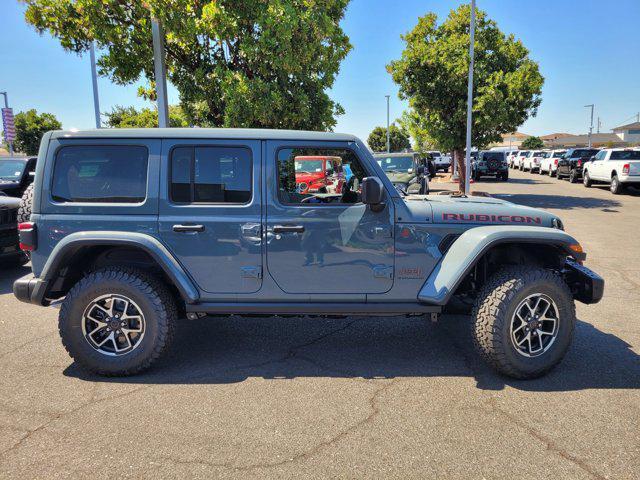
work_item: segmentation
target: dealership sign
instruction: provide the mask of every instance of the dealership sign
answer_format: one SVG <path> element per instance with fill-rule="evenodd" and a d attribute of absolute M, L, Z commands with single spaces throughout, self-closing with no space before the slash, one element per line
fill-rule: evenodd
<path fill-rule="evenodd" d="M 15 131 L 14 118 L 12 108 L 2 108 L 2 121 L 3 125 L 4 137 L 5 141 L 11 143 L 15 141 Z"/>

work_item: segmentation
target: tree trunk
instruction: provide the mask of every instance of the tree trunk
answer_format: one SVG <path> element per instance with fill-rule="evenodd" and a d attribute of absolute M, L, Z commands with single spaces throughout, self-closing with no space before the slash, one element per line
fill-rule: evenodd
<path fill-rule="evenodd" d="M 465 154 L 464 150 L 460 149 L 455 149 L 453 153 L 454 153 L 454 160 L 457 164 L 458 175 L 459 181 L 459 192 L 464 194 L 465 190 L 466 175 L 465 160 Z"/>

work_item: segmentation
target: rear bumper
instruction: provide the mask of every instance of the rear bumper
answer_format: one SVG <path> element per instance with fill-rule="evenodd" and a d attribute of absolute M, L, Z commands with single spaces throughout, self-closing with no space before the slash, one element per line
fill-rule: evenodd
<path fill-rule="evenodd" d="M 596 273 L 571 259 L 567 259 L 563 273 L 565 280 L 571 289 L 575 299 L 583 303 L 588 304 L 598 303 L 602 298 L 604 291 L 604 279 Z"/>
<path fill-rule="evenodd" d="M 618 179 L 621 183 L 630 184 L 640 184 L 640 175 L 620 175 L 619 174 Z"/>
<path fill-rule="evenodd" d="M 31 275 L 26 276 L 15 281 L 13 285 L 13 292 L 15 297 L 22 302 L 35 304 L 37 305 L 44 306 L 48 304 L 44 297 L 46 290 L 47 282 L 41 279 L 36 278 Z"/>

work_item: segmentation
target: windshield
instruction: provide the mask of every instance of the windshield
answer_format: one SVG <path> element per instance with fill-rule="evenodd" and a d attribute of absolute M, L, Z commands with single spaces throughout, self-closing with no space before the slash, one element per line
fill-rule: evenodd
<path fill-rule="evenodd" d="M 556 151 L 551 155 L 554 157 L 559 157 L 565 154 L 567 152 L 565 151 Z"/>
<path fill-rule="evenodd" d="M 613 160 L 640 160 L 640 150 L 626 150 L 622 151 L 612 151 L 610 159 Z"/>
<path fill-rule="evenodd" d="M 316 173 L 323 172 L 323 160 L 295 160 L 295 173 Z"/>
<path fill-rule="evenodd" d="M 599 150 L 595 149 L 576 149 L 571 153 L 570 158 L 589 157 L 590 157 L 597 154 Z"/>
<path fill-rule="evenodd" d="M 381 157 L 375 158 L 384 171 L 389 172 L 407 171 L 413 168 L 413 156 L 400 156 L 396 157 Z"/>
<path fill-rule="evenodd" d="M 23 173 L 26 163 L 23 161 L 18 160 L 14 160 L 0 159 L 0 179 L 5 180 L 19 180 Z"/>
<path fill-rule="evenodd" d="M 535 151 L 533 155 L 534 157 L 538 157 L 543 156 L 545 152 L 539 151 Z"/>
<path fill-rule="evenodd" d="M 500 152 L 486 152 L 482 154 L 482 160 L 488 161 L 489 160 L 498 160 L 502 161 L 504 158 L 504 154 Z"/>

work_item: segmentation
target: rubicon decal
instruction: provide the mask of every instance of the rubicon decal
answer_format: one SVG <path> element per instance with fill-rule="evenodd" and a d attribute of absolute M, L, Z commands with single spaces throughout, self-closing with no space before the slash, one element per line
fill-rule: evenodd
<path fill-rule="evenodd" d="M 467 214 L 443 213 L 442 216 L 443 221 L 448 222 L 462 222 L 485 223 L 513 223 L 536 224 L 541 224 L 543 220 L 539 217 L 535 217 L 516 215 L 497 215 L 475 214 Z"/>

